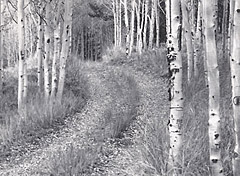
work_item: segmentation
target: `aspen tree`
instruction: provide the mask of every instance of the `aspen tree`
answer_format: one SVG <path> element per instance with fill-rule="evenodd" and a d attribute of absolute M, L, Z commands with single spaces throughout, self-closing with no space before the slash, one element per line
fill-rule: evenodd
<path fill-rule="evenodd" d="M 60 8 L 58 4 L 57 14 L 54 18 L 54 30 L 53 28 L 54 36 L 54 49 L 52 65 L 52 73 L 51 96 L 51 97 L 52 102 L 54 98 L 55 98 L 57 90 L 57 63 L 58 59 L 60 56 L 60 24 L 59 20 L 60 12 Z"/>
<path fill-rule="evenodd" d="M 24 75 L 23 73 L 24 79 L 23 87 L 24 85 L 23 90 L 23 97 L 24 105 L 26 105 L 27 101 L 28 87 L 28 81 L 27 68 L 27 64 L 26 59 L 25 57 L 24 64 L 24 70 L 23 71 Z"/>
<path fill-rule="evenodd" d="M 188 83 L 190 83 L 192 77 L 193 69 L 193 46 L 192 42 L 191 27 L 189 21 L 190 20 L 189 17 L 188 9 L 186 0 L 181 0 L 182 13 L 183 19 L 183 27 L 184 35 L 186 43 L 187 53 L 187 59 L 188 63 L 187 67 L 188 73 Z"/>
<path fill-rule="evenodd" d="M 211 172 L 213 176 L 218 176 L 223 175 L 223 170 L 221 160 L 221 155 L 220 144 L 221 140 L 220 117 L 220 111 L 219 106 L 220 96 L 219 73 L 217 59 L 217 51 L 215 33 L 215 16 L 218 15 L 214 13 L 217 12 L 214 10 L 215 6 L 214 0 L 203 0 L 203 17 L 205 26 L 204 35 L 205 33 L 206 55 L 208 72 L 209 96 L 209 127 L 208 131 L 209 135 L 209 146 L 210 158 L 209 156 L 210 162 Z"/>
<path fill-rule="evenodd" d="M 131 5 L 131 24 L 130 39 L 129 54 L 131 55 L 133 49 L 134 41 L 134 34 L 135 20 L 135 0 L 132 0 Z"/>
<path fill-rule="evenodd" d="M 43 21 L 41 17 L 39 17 L 38 31 L 38 36 L 37 40 L 38 38 L 37 45 L 37 55 L 38 65 L 37 67 L 38 69 L 37 73 L 38 77 L 38 87 L 40 93 L 43 89 L 43 71 L 42 58 L 43 52 L 42 54 L 43 46 L 43 27 L 42 23 Z"/>
<path fill-rule="evenodd" d="M 58 101 L 60 102 L 62 99 L 63 92 L 65 79 L 66 70 L 66 65 L 67 57 L 69 56 L 70 46 L 71 46 L 70 41 L 72 26 L 72 0 L 65 0 L 64 3 L 64 10 L 65 8 L 64 17 L 64 27 L 62 37 L 62 46 L 60 58 L 60 66 L 59 79 L 57 97 Z"/>
<path fill-rule="evenodd" d="M 138 2 L 136 6 L 136 10 L 137 24 L 137 50 L 140 55 L 142 51 L 142 32 L 143 24 L 143 20 L 141 20 L 141 16 L 140 15 L 144 13 L 144 6 L 143 4 L 141 9 L 141 0 L 138 0 Z M 142 8 L 142 12 L 141 10 Z"/>
<path fill-rule="evenodd" d="M 124 0 L 124 11 L 125 17 L 124 15 L 125 19 L 126 33 L 126 54 L 128 57 L 129 52 L 129 48 L 130 36 L 129 21 L 128 16 L 128 7 L 127 0 Z"/>
<path fill-rule="evenodd" d="M 118 38 L 119 42 L 118 46 L 121 46 L 122 44 L 122 5 L 121 0 L 119 0 L 119 16 L 118 27 L 119 25 L 118 30 Z"/>
<path fill-rule="evenodd" d="M 24 105 L 25 101 L 23 96 L 24 92 L 24 75 L 25 57 L 25 49 L 24 45 L 25 41 L 25 29 L 24 12 L 24 0 L 19 0 L 18 3 L 18 28 L 19 46 L 19 60 L 18 77 L 18 111 L 21 112 L 22 112 Z"/>
<path fill-rule="evenodd" d="M 235 143 L 233 159 L 233 170 L 234 176 L 236 176 L 240 175 L 240 117 L 240 67 L 240 32 L 239 34 L 240 28 L 240 3 L 239 1 L 235 1 L 233 24 L 232 43 L 232 56 L 230 61 L 231 65 L 231 71 L 232 91 L 232 103 L 233 107 L 234 123 L 234 127 Z"/>
<path fill-rule="evenodd" d="M 45 32 L 44 40 L 45 38 L 45 43 L 44 45 L 45 49 L 44 66 L 44 89 L 45 99 L 47 100 L 49 99 L 50 91 L 49 73 L 49 65 L 50 51 L 51 44 L 50 27 L 50 13 L 51 7 L 50 0 L 47 0 L 46 5 L 46 17 Z"/>
<path fill-rule="evenodd" d="M 154 32 L 155 21 L 156 15 L 154 7 L 155 2 L 156 1 L 152 0 L 151 7 L 151 15 L 150 22 L 149 26 L 150 24 L 150 28 L 149 31 L 150 29 L 149 34 L 149 48 L 153 48 L 153 44 Z"/>
<path fill-rule="evenodd" d="M 202 0 L 198 1 L 202 3 L 199 4 L 201 5 L 200 8 L 201 6 L 202 18 L 202 41 L 201 40 L 203 50 L 202 51 L 203 55 L 203 59 L 204 73 L 204 78 L 206 87 L 208 87 L 208 71 L 207 64 L 206 49 L 206 43 L 205 45 L 206 41 L 204 32 L 205 30 L 205 25 L 203 17 L 203 5 Z"/>
<path fill-rule="evenodd" d="M 181 45 L 181 30 L 180 5 L 180 0 L 166 0 L 166 10 L 167 38 L 167 42 L 168 52 L 167 56 L 169 64 L 170 80 L 170 84 L 171 86 L 169 92 L 169 97 L 171 102 L 170 109 L 170 116 L 168 125 L 170 138 L 169 159 L 170 166 L 174 167 L 173 168 L 172 175 L 179 175 L 181 172 L 181 168 L 179 168 L 181 162 L 180 155 L 182 143 L 182 128 L 183 108 L 183 104 L 184 98 L 183 100 L 182 79 L 182 68 Z"/>
<path fill-rule="evenodd" d="M 115 6 L 116 20 L 116 25 L 115 23 L 116 27 L 116 32 L 115 30 L 116 35 L 116 39 L 115 43 L 116 41 L 116 46 L 119 46 L 119 7 L 118 0 L 115 0 Z"/>
<path fill-rule="evenodd" d="M 147 33 L 148 19 L 148 14 L 149 8 L 148 10 L 149 6 L 149 0 L 145 0 L 145 8 L 144 21 L 144 25 L 143 40 L 143 46 L 146 51 L 147 48 Z"/>

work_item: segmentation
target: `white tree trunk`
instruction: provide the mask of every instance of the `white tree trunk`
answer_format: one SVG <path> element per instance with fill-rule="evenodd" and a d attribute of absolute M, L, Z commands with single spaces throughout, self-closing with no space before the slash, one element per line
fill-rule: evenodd
<path fill-rule="evenodd" d="M 131 55 L 133 49 L 134 41 L 134 34 L 135 20 L 135 0 L 132 0 L 131 7 L 132 8 L 131 11 L 131 23 L 130 38 L 130 42 L 129 51 L 129 55 Z"/>
<path fill-rule="evenodd" d="M 156 19 L 155 21 L 156 16 L 154 15 L 156 15 L 154 7 L 155 2 L 153 1 L 155 0 L 152 0 L 151 11 L 150 25 L 149 38 L 149 48 L 152 49 L 153 47 L 154 30 L 155 23 Z"/>
<path fill-rule="evenodd" d="M 181 161 L 180 157 L 182 142 L 182 129 L 183 107 L 183 103 L 182 78 L 182 64 L 180 36 L 181 36 L 181 32 L 180 9 L 180 0 L 166 0 L 166 14 L 167 22 L 166 20 L 167 28 L 167 34 L 168 60 L 170 67 L 169 69 L 171 78 L 170 77 L 170 82 L 171 86 L 169 90 L 169 97 L 171 101 L 169 124 L 168 124 L 170 139 L 169 157 L 169 161 L 172 171 L 172 175 L 178 175 L 181 171 L 180 164 L 181 166 Z"/>
<path fill-rule="evenodd" d="M 118 20 L 119 25 L 117 26 L 119 26 L 118 31 L 118 36 L 119 40 L 118 38 L 119 41 L 118 46 L 122 46 L 122 14 L 121 16 L 122 12 L 121 14 L 122 10 L 122 5 L 121 0 L 119 0 L 119 22 Z"/>
<path fill-rule="evenodd" d="M 52 101 L 55 98 L 57 90 L 57 61 L 59 60 L 60 54 L 60 23 L 56 22 L 56 25 L 54 31 L 54 52 L 52 64 L 52 81 L 51 96 Z"/>
<path fill-rule="evenodd" d="M 66 71 L 66 65 L 67 57 L 69 56 L 70 46 L 71 46 L 70 42 L 72 26 L 72 0 L 65 0 L 64 2 L 65 6 L 64 19 L 64 27 L 62 37 L 62 46 L 60 60 L 60 67 L 59 80 L 57 96 L 58 101 L 61 101 L 62 99 L 63 92 L 64 88 L 65 77 Z"/>
<path fill-rule="evenodd" d="M 45 99 L 47 100 L 49 99 L 50 91 L 49 73 L 49 65 L 50 51 L 51 45 L 50 28 L 50 10 L 51 6 L 50 4 L 50 0 L 48 0 L 46 4 L 46 16 L 45 33 L 45 38 L 44 36 L 45 42 L 45 46 L 44 44 L 45 49 L 44 66 L 44 91 Z"/>
<path fill-rule="evenodd" d="M 43 46 L 43 29 L 42 20 L 43 19 L 39 18 L 38 31 L 38 38 L 37 49 L 38 71 L 38 88 L 40 93 L 43 89 L 43 69 L 42 60 L 43 52 L 42 54 Z"/>
<path fill-rule="evenodd" d="M 23 94 L 24 96 L 24 74 L 25 56 L 25 46 L 24 48 L 25 40 L 25 26 L 24 9 L 24 0 L 19 0 L 18 3 L 18 29 L 19 47 L 19 60 L 18 77 L 18 111 L 21 113 L 24 107 L 25 100 L 22 98 L 24 98 Z"/>
<path fill-rule="evenodd" d="M 137 51 L 140 55 L 142 52 L 142 25 L 140 16 L 141 14 L 141 2 L 142 1 L 138 0 L 138 4 L 136 5 L 136 9 L 137 25 Z M 143 13 L 143 8 L 142 10 L 142 15 Z M 142 7 L 144 7 L 143 5 Z"/>
<path fill-rule="evenodd" d="M 148 19 L 148 13 L 149 9 L 148 11 L 149 4 L 149 0 L 145 0 L 145 8 L 144 21 L 144 25 L 143 40 L 143 46 L 145 50 L 146 50 L 148 46 L 147 43 L 147 33 Z"/>
<path fill-rule="evenodd" d="M 240 114 L 240 41 L 240 32 L 239 34 L 240 28 L 240 1 L 236 1 L 235 4 L 234 12 L 233 17 L 234 15 L 233 22 L 233 29 L 232 38 L 233 42 L 232 49 L 232 56 L 230 61 L 231 65 L 231 71 L 232 91 L 232 100 L 234 119 L 234 125 L 235 145 L 233 159 L 233 168 L 234 176 L 236 176 L 240 175 L 240 118 L 239 120 Z"/>
<path fill-rule="evenodd" d="M 125 19 L 126 33 L 126 54 L 128 57 L 129 51 L 130 33 L 129 25 L 128 12 L 128 7 L 127 0 L 124 0 L 124 7 Z"/>
<path fill-rule="evenodd" d="M 221 160 L 220 141 L 221 143 L 220 120 L 220 111 L 219 106 L 220 96 L 219 73 L 217 59 L 217 51 L 215 33 L 215 16 L 216 16 L 214 8 L 215 8 L 214 3 L 215 0 L 203 0 L 203 17 L 205 25 L 205 29 L 204 34 L 205 32 L 206 50 L 206 55 L 208 71 L 209 97 L 209 144 L 210 158 L 210 162 L 211 172 L 213 176 L 219 176 L 223 175 L 223 170 Z"/>

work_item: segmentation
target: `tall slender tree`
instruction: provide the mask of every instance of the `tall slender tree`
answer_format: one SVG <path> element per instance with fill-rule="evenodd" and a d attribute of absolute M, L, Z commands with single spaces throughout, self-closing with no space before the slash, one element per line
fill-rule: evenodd
<path fill-rule="evenodd" d="M 60 53 L 60 23 L 59 19 L 60 13 L 60 4 L 57 4 L 57 12 L 54 17 L 53 23 L 54 41 L 53 40 L 54 46 L 54 50 L 52 64 L 52 73 L 51 96 L 51 101 L 53 102 L 55 98 L 57 90 L 57 62 L 59 61 Z"/>
<path fill-rule="evenodd" d="M 62 37 L 62 46 L 60 58 L 60 66 L 59 79 L 57 97 L 58 101 L 61 101 L 62 99 L 63 92 L 65 79 L 66 71 L 66 62 L 69 55 L 70 48 L 71 46 L 70 42 L 72 26 L 72 0 L 65 0 L 64 3 L 64 10 L 65 8 L 64 17 L 64 27 Z"/>
<path fill-rule="evenodd" d="M 230 63 L 231 63 L 231 71 L 232 91 L 232 102 L 233 106 L 234 122 L 235 143 L 233 162 L 233 168 L 234 176 L 236 176 L 240 175 L 240 117 L 240 67 L 240 32 L 239 34 L 240 28 L 240 2 L 236 0 L 235 5 L 234 12 L 233 17 L 234 15 L 233 22 L 233 26 L 232 41 L 233 39 L 232 46 L 232 51 Z"/>
<path fill-rule="evenodd" d="M 145 7 L 144 20 L 144 24 L 143 39 L 143 46 L 145 50 L 146 50 L 148 46 L 147 43 L 147 35 L 148 23 L 149 19 L 148 21 L 149 18 L 148 17 L 149 13 L 148 15 L 149 11 L 148 13 L 149 9 L 149 0 L 145 0 Z"/>
<path fill-rule="evenodd" d="M 135 0 L 132 0 L 131 5 L 131 24 L 130 35 L 130 39 L 129 54 L 133 53 L 132 52 L 134 43 L 134 35 L 135 21 Z"/>
<path fill-rule="evenodd" d="M 169 64 L 170 80 L 170 84 L 171 86 L 169 92 L 169 97 L 171 101 L 170 110 L 170 115 L 168 127 L 169 129 L 170 138 L 169 161 L 170 164 L 173 168 L 173 175 L 177 175 L 181 172 L 179 167 L 181 163 L 180 154 L 182 143 L 182 128 L 183 108 L 183 104 L 184 98 L 183 100 L 182 79 L 182 68 L 181 45 L 181 36 L 182 30 L 180 14 L 180 0 L 166 0 L 166 8 L 167 40 L 168 54 L 167 56 Z"/>
<path fill-rule="evenodd" d="M 130 35 L 129 21 L 128 12 L 128 4 L 127 0 L 124 0 L 124 11 L 125 17 L 124 15 L 125 19 L 126 33 L 126 55 L 130 54 L 129 53 Z"/>
<path fill-rule="evenodd" d="M 42 54 L 43 48 L 43 21 L 41 17 L 39 17 L 37 31 L 38 31 L 37 44 L 37 52 L 38 68 L 37 66 L 38 71 L 37 76 L 38 74 L 38 87 L 40 93 L 43 89 L 43 69 L 42 60 L 43 52 Z M 40 14 L 42 14 L 42 10 L 41 8 Z"/>
<path fill-rule="evenodd" d="M 209 136 L 209 147 L 210 155 L 209 159 L 210 159 L 211 172 L 213 176 L 219 176 L 223 175 L 223 170 L 221 160 L 221 155 L 220 144 L 221 140 L 220 117 L 220 111 L 219 106 L 220 96 L 219 73 L 217 59 L 217 52 L 216 41 L 215 34 L 216 36 L 215 23 L 215 16 L 217 15 L 215 10 L 215 0 L 203 0 L 203 17 L 205 26 L 204 35 L 205 33 L 206 55 L 208 72 L 209 104 L 209 130 L 208 128 Z"/>
<path fill-rule="evenodd" d="M 24 0 L 19 0 L 18 3 L 18 29 L 19 47 L 19 61 L 18 85 L 18 109 L 21 113 L 24 107 L 25 100 L 24 99 L 24 77 L 25 79 L 24 72 L 25 60 L 25 45 L 24 47 L 25 41 L 25 26 L 24 9 Z"/>
<path fill-rule="evenodd" d="M 47 0 L 46 5 L 46 21 L 44 34 L 45 34 L 44 38 L 45 42 L 44 45 L 45 49 L 44 66 L 44 89 L 45 99 L 47 100 L 49 99 L 50 91 L 49 73 L 49 62 L 50 54 L 51 42 L 50 29 L 51 21 L 50 17 L 51 5 L 51 0 Z"/>

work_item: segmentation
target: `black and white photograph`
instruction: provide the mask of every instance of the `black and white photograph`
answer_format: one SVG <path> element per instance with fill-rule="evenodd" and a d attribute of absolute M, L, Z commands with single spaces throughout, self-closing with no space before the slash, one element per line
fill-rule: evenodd
<path fill-rule="evenodd" d="M 240 0 L 0 0 L 0 176 L 240 176 Z"/>

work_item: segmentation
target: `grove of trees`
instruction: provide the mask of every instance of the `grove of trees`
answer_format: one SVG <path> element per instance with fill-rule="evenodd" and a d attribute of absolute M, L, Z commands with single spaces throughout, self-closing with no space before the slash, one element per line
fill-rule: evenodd
<path fill-rule="evenodd" d="M 29 79 L 29 64 L 36 65 L 38 93 L 39 97 L 52 108 L 57 103 L 62 103 L 66 76 L 66 68 L 68 63 L 73 57 L 77 57 L 80 61 L 102 61 L 102 55 L 107 48 L 111 47 L 115 50 L 123 47 L 126 57 L 132 57 L 137 53 L 140 57 L 143 52 L 164 47 L 167 51 L 169 90 L 168 89 L 170 104 L 168 129 L 169 135 L 169 159 L 168 164 L 171 175 L 182 175 L 182 147 L 184 143 L 182 130 L 186 97 L 184 90 L 185 83 L 189 86 L 195 80 L 205 77 L 205 87 L 208 91 L 208 121 L 209 165 L 211 175 L 216 176 L 224 175 L 222 159 L 222 132 L 221 128 L 222 122 L 220 102 L 222 85 L 220 79 L 220 69 L 219 62 L 221 61 L 230 66 L 232 95 L 231 96 L 231 106 L 233 114 L 233 126 L 234 150 L 231 155 L 233 175 L 236 176 L 240 175 L 240 77 L 240 0 L 129 0 L 24 0 L 0 0 L 0 99 L 2 97 L 4 70 L 18 67 L 18 113 L 24 119 L 27 113 Z M 192 96 L 196 93 L 193 89 Z M 219 50 L 223 51 L 220 55 Z"/>

